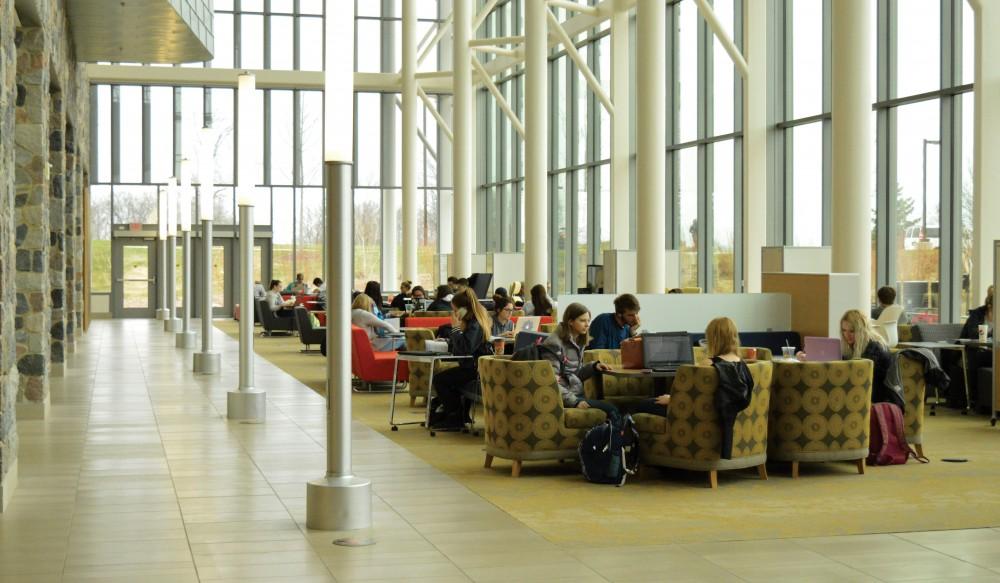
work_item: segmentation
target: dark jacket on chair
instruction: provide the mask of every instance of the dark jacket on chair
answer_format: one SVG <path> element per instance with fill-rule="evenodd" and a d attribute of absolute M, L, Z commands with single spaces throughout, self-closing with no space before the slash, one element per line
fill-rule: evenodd
<path fill-rule="evenodd" d="M 714 398 L 714 402 L 719 419 L 722 434 L 720 448 L 720 459 L 731 459 L 731 455 L 733 436 L 733 426 L 738 414 L 750 405 L 754 386 L 754 380 L 744 361 L 732 362 L 713 357 L 713 365 L 718 374 L 719 380 Z"/>
<path fill-rule="evenodd" d="M 978 326 L 984 324 L 990 324 L 986 320 L 987 312 L 986 305 L 971 309 L 962 329 L 960 337 L 964 339 L 978 339 Z"/>

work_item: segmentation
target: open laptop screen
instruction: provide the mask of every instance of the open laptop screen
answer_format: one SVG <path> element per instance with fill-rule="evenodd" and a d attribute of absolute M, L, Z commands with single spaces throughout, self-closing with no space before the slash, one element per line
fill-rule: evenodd
<path fill-rule="evenodd" d="M 693 359 L 693 352 L 690 338 L 687 332 L 668 332 L 664 333 L 646 333 L 642 335 L 644 366 L 648 368 L 674 368 L 682 364 L 690 364 Z"/>

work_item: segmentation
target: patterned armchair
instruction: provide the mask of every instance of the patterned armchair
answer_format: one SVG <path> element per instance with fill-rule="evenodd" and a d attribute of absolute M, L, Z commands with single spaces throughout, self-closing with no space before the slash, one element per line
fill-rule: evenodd
<path fill-rule="evenodd" d="M 429 393 L 430 364 L 414 362 L 409 362 L 408 392 L 410 399 L 410 407 L 415 406 L 416 397 L 422 397 L 426 400 Z M 406 340 L 406 351 L 422 351 L 426 349 L 425 341 L 434 339 L 435 330 L 424 328 L 412 328 L 404 331 Z M 458 365 L 455 362 L 436 362 L 435 374 Z"/>
<path fill-rule="evenodd" d="M 645 464 L 709 472 L 710 487 L 717 488 L 717 470 L 737 469 L 757 466 L 761 479 L 767 479 L 765 464 L 767 457 L 768 422 L 772 377 L 772 364 L 769 360 L 747 364 L 756 383 L 750 405 L 736 417 L 733 428 L 733 443 L 731 459 L 720 459 L 720 450 L 722 433 L 714 403 L 714 395 L 718 385 L 718 375 L 713 366 L 686 365 L 679 367 L 671 392 L 671 400 L 666 417 L 642 413 L 634 416 L 640 436 L 640 461 Z"/>
<path fill-rule="evenodd" d="M 561 459 L 576 458 L 578 445 L 588 429 L 605 421 L 605 413 L 596 409 L 564 409 L 553 368 L 548 361 L 518 361 L 488 356 L 480 358 L 479 369 L 483 398 L 486 454 L 484 467 L 490 468 L 494 457 L 513 460 L 511 475 L 516 478 L 520 475 L 522 462 L 526 460 Z"/>
<path fill-rule="evenodd" d="M 776 362 L 768 445 L 768 458 L 792 463 L 792 478 L 798 478 L 799 462 L 837 461 L 852 460 L 856 462 L 858 474 L 864 474 L 864 459 L 868 456 L 873 369 L 873 361 L 863 359 L 843 361 L 819 362 Z"/>
<path fill-rule="evenodd" d="M 756 360 L 769 361 L 773 359 L 773 353 L 769 348 L 761 347 L 755 347 L 756 353 Z M 704 348 L 699 345 L 693 346 L 693 352 L 694 362 L 697 363 L 706 358 L 706 353 Z M 746 359 L 747 357 L 747 349 L 752 347 L 740 347 L 740 357 Z"/>
<path fill-rule="evenodd" d="M 546 333 L 551 333 L 556 331 L 558 327 L 558 323 L 545 323 L 540 325 L 540 331 Z"/>
<path fill-rule="evenodd" d="M 411 314 L 413 318 L 414 317 L 450 317 L 451 313 L 450 311 L 415 311 Z"/>
<path fill-rule="evenodd" d="M 914 446 L 918 455 L 923 456 L 922 439 L 922 430 L 924 417 L 926 384 L 923 373 L 923 365 L 916 360 L 900 355 L 898 363 L 904 394 L 904 431 L 908 443 Z"/>
<path fill-rule="evenodd" d="M 586 398 L 605 400 L 615 405 L 622 411 L 632 411 L 637 403 L 654 395 L 653 379 L 604 376 L 595 376 L 583 383 Z M 598 361 L 606 364 L 613 368 L 622 368 L 621 353 L 619 349 L 598 349 L 583 351 L 583 363 Z"/>

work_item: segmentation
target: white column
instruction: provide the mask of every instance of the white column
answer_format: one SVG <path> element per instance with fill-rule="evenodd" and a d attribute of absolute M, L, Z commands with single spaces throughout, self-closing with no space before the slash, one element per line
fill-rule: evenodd
<path fill-rule="evenodd" d="M 637 4 L 637 115 L 637 254 L 637 265 L 641 266 L 637 274 L 637 293 L 665 293 L 665 231 L 664 227 L 666 186 L 665 174 L 666 126 L 665 100 L 666 96 L 664 59 L 666 34 L 665 5 L 662 0 L 639 0 Z"/>
<path fill-rule="evenodd" d="M 401 42 L 402 68 L 401 72 L 402 82 L 401 105 L 402 113 L 402 251 L 403 257 L 401 279 L 415 281 L 417 277 L 417 215 L 418 199 L 417 170 L 419 151 L 417 106 L 418 98 L 415 74 L 417 69 L 417 25 L 416 2 L 402 2 L 402 27 Z M 396 282 L 384 282 L 390 286 L 395 286 Z"/>
<path fill-rule="evenodd" d="M 630 151 L 629 153 L 630 97 L 628 72 L 629 64 L 629 18 L 627 4 L 619 0 L 615 4 L 611 20 L 611 92 L 614 109 L 611 132 L 611 229 L 612 249 L 625 250 L 630 248 L 629 181 Z"/>
<path fill-rule="evenodd" d="M 831 81 L 832 98 L 832 267 L 834 272 L 859 274 L 859 286 L 856 299 L 851 303 L 866 313 L 870 305 L 871 271 L 870 201 L 871 189 L 871 147 L 870 124 L 872 97 L 870 82 L 870 20 L 873 14 L 868 0 L 839 0 L 832 3 L 832 49 L 833 53 Z"/>
<path fill-rule="evenodd" d="M 1000 133 L 996 132 L 1000 125 L 1000 62 L 996 57 L 1000 52 L 1000 6 L 993 0 L 977 0 L 972 3 L 976 15 L 975 32 L 975 59 L 976 63 L 974 85 L 975 115 L 973 174 L 974 178 L 973 247 L 971 286 L 972 290 L 972 306 L 981 305 L 985 298 L 985 290 L 994 281 L 993 264 L 993 241 L 1000 238 L 1000 166 Z"/>
<path fill-rule="evenodd" d="M 762 249 L 766 242 L 767 156 L 767 36 L 767 1 L 752 1 L 743 3 L 744 16 L 743 29 L 744 33 L 743 54 L 748 66 L 747 77 L 744 83 L 743 116 L 744 124 L 743 154 L 743 234 L 742 238 L 743 256 L 743 290 L 748 293 L 761 293 L 761 259 Z"/>
<path fill-rule="evenodd" d="M 473 251 L 472 224 L 474 218 L 472 214 L 473 182 L 473 151 L 475 147 L 473 140 L 473 91 L 471 73 L 471 52 L 469 46 L 472 15 L 472 0 L 454 0 L 453 5 L 453 123 L 452 128 L 454 136 L 453 151 L 453 226 L 454 230 L 452 259 L 454 267 L 453 274 L 463 277 L 471 275 L 471 256 Z"/>
<path fill-rule="evenodd" d="M 524 3 L 525 41 L 525 103 L 524 110 L 525 142 L 524 146 L 525 166 L 524 204 L 525 208 L 525 243 L 524 247 L 525 269 L 525 290 L 536 284 L 547 284 L 549 279 L 548 200 L 548 154 L 548 66 L 547 59 L 548 45 L 546 12 L 547 8 L 544 0 L 528 0 Z"/>

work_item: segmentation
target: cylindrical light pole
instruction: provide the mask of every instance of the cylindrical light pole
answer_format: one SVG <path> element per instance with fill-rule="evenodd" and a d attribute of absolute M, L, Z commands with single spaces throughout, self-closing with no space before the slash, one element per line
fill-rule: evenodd
<path fill-rule="evenodd" d="M 179 197 L 180 206 L 179 219 L 179 226 L 183 236 L 183 255 L 182 259 L 183 279 L 183 288 L 182 293 L 183 299 L 182 326 L 175 336 L 175 347 L 180 348 L 193 348 L 196 340 L 196 336 L 190 325 L 191 302 L 192 297 L 191 262 L 191 209 L 192 201 L 190 160 L 184 158 L 181 163 L 181 183 Z"/>
<path fill-rule="evenodd" d="M 166 304 L 167 316 L 164 322 L 164 329 L 168 332 L 175 332 L 179 330 L 181 322 L 177 317 L 176 302 L 176 246 L 177 224 L 177 185 L 175 177 L 169 177 L 167 185 L 167 215 L 166 263 L 166 277 L 167 299 Z"/>
<path fill-rule="evenodd" d="M 216 133 L 211 127 L 202 128 L 199 150 L 199 179 L 200 183 L 199 216 L 202 223 L 202 249 L 203 253 L 202 270 L 203 292 L 201 304 L 202 350 L 193 355 L 193 371 L 205 374 L 217 374 L 221 367 L 220 353 L 213 351 L 212 333 L 213 299 L 212 259 L 213 243 L 214 199 L 214 152 Z"/>
<path fill-rule="evenodd" d="M 156 310 L 156 319 L 164 321 L 169 318 L 169 312 L 167 308 L 166 254 L 167 222 L 167 195 L 163 188 L 158 188 L 157 196 L 158 198 L 158 235 L 157 239 L 158 265 L 157 274 L 158 272 L 158 292 L 160 308 Z"/>
<path fill-rule="evenodd" d="M 325 475 L 307 484 L 306 528 L 331 531 L 358 531 L 372 527 L 372 490 L 370 480 L 352 474 L 351 399 L 351 357 L 350 312 L 352 269 L 352 223 L 353 211 L 351 182 L 352 170 L 354 102 L 353 81 L 354 43 L 354 2 L 325 0 L 325 27 L 324 153 L 326 189 L 326 230 L 327 318 L 326 335 L 327 355 L 326 442 L 327 466 Z M 336 539 L 335 544 L 350 545 L 371 544 L 370 532 L 359 536 Z"/>
<path fill-rule="evenodd" d="M 253 327 L 254 317 L 253 272 L 254 226 L 253 207 L 261 134 L 259 124 L 255 77 L 247 72 L 239 75 L 237 97 L 238 173 L 237 194 L 239 210 L 239 281 L 240 315 L 239 388 L 227 394 L 227 417 L 233 420 L 251 420 L 264 421 L 266 414 L 266 392 L 254 388 L 253 353 Z"/>

